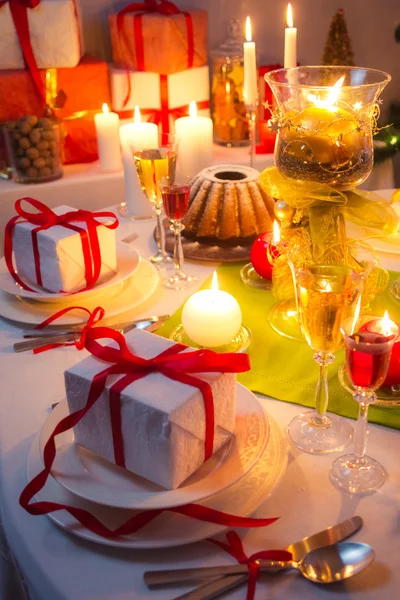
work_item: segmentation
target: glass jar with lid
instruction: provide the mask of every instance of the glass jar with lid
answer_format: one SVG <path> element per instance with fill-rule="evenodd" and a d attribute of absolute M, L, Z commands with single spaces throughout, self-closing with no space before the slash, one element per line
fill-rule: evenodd
<path fill-rule="evenodd" d="M 212 60 L 212 115 L 214 126 L 214 141 L 219 144 L 227 146 L 245 146 L 250 144 L 247 111 L 243 96 L 244 72 L 243 45 L 243 36 L 239 20 L 230 20 L 228 27 L 228 37 L 218 48 L 211 52 Z"/>

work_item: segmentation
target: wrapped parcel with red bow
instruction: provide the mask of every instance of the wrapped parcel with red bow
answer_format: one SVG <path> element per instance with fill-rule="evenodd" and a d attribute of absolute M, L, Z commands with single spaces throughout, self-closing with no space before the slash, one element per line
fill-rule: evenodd
<path fill-rule="evenodd" d="M 38 68 L 67 67 L 75 67 L 83 54 L 80 19 L 78 0 L 0 0 L 0 69 L 26 69 L 24 57 L 26 50 L 30 48 L 36 61 Z"/>
<path fill-rule="evenodd" d="M 90 404 L 89 409 L 74 427 L 75 442 L 104 458 L 168 489 L 175 489 L 191 475 L 232 437 L 235 427 L 236 373 L 249 370 L 248 356 L 241 354 L 218 354 L 209 350 L 194 350 L 136 328 L 124 337 L 112 330 L 116 345 L 104 346 L 96 341 L 96 337 L 111 337 L 109 328 L 96 327 L 88 332 L 84 347 L 93 354 L 65 372 L 65 384 L 70 413 L 75 413 Z"/>
<path fill-rule="evenodd" d="M 55 293 L 63 292 L 71 293 L 91 288 L 109 278 L 117 269 L 116 243 L 115 230 L 119 221 L 112 212 L 94 212 L 74 209 L 68 206 L 61 206 L 51 209 L 42 203 L 31 198 L 24 198 L 16 202 L 17 215 L 8 222 L 5 232 L 4 255 L 9 272 L 20 286 L 33 292 L 39 287 Z"/>

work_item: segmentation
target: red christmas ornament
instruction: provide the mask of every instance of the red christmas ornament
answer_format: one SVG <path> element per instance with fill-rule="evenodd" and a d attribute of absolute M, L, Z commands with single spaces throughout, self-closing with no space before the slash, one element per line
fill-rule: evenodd
<path fill-rule="evenodd" d="M 275 259 L 278 255 L 276 246 L 270 243 L 272 235 L 269 231 L 259 235 L 253 243 L 251 250 L 250 259 L 253 266 L 258 275 L 259 275 L 265 279 L 272 280 L 272 272 L 273 266 L 269 260 L 268 253 Z"/>

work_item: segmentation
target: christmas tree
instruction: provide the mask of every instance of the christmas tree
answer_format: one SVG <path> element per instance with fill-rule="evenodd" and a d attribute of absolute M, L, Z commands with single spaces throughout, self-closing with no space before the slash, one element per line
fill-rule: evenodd
<path fill-rule="evenodd" d="M 349 36 L 348 35 L 343 9 L 339 9 L 332 19 L 325 47 L 322 61 L 324 65 L 345 65 L 354 66 L 354 57 Z"/>

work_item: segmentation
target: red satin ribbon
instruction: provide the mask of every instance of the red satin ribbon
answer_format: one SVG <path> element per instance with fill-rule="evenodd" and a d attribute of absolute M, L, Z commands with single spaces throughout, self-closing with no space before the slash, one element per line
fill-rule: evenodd
<path fill-rule="evenodd" d="M 101 254 L 97 231 L 97 225 L 103 225 L 110 229 L 115 229 L 118 225 L 118 220 L 114 213 L 108 212 L 94 212 L 83 210 L 70 211 L 62 215 L 58 215 L 40 201 L 27 197 L 16 200 L 15 209 L 18 214 L 8 222 L 5 229 L 4 254 L 7 267 L 14 280 L 25 290 L 36 292 L 21 280 L 14 268 L 12 255 L 13 249 L 12 236 L 15 225 L 22 222 L 28 222 L 38 226 L 31 233 L 37 284 L 42 287 L 42 281 L 37 233 L 54 226 L 59 225 L 79 233 L 81 241 L 85 267 L 86 287 L 79 291 L 91 289 L 96 283 L 100 275 L 101 267 Z M 22 208 L 23 200 L 39 212 L 30 213 Z M 96 219 L 108 218 L 114 221 L 107 225 Z M 83 222 L 87 224 L 87 230 L 72 223 Z"/>
<path fill-rule="evenodd" d="M 28 20 L 28 15 L 27 10 L 37 7 L 40 3 L 40 0 L 4 0 L 0 2 L 0 8 L 8 2 L 10 6 L 10 10 L 25 62 L 33 81 L 37 91 L 41 98 L 45 103 L 45 91 L 43 83 L 41 79 L 39 69 L 32 48 Z"/>
<path fill-rule="evenodd" d="M 145 71 L 144 42 L 142 24 L 142 18 L 145 14 L 152 13 L 158 13 L 166 16 L 180 14 L 184 14 L 186 23 L 188 46 L 188 69 L 192 68 L 194 63 L 194 41 L 193 22 L 190 13 L 181 10 L 173 3 L 166 0 L 160 0 L 159 3 L 155 0 L 145 0 L 141 3 L 131 3 L 123 9 L 117 14 L 117 29 L 119 37 L 124 35 L 124 18 L 126 14 L 142 11 L 133 18 L 133 33 L 135 46 L 136 66 L 139 71 Z M 124 58 L 124 63 L 127 79 L 127 93 L 123 103 L 123 108 L 127 105 L 131 92 L 131 85 L 129 73 L 129 66 Z M 169 132 L 166 129 L 164 133 Z"/>
<path fill-rule="evenodd" d="M 292 554 L 284 550 L 270 550 L 260 551 L 248 557 L 246 554 L 241 540 L 236 532 L 231 531 L 226 534 L 228 544 L 211 538 L 207 540 L 227 552 L 236 559 L 239 564 L 247 564 L 249 572 L 248 586 L 246 600 L 254 600 L 257 581 L 258 579 L 260 570 L 258 560 L 265 560 L 288 561 L 292 560 Z"/>
<path fill-rule="evenodd" d="M 215 372 L 241 372 L 249 369 L 248 355 L 234 354 L 218 354 L 209 350 L 194 351 L 181 354 L 182 346 L 176 345 L 152 359 L 145 359 L 135 356 L 130 352 L 122 335 L 108 328 L 99 327 L 88 330 L 84 346 L 98 358 L 113 363 L 94 377 L 85 407 L 67 416 L 58 423 L 45 445 L 43 454 L 44 468 L 23 490 L 20 497 L 20 505 L 32 515 L 41 515 L 60 510 L 66 510 L 85 527 L 99 536 L 110 538 L 134 533 L 165 511 L 163 510 L 150 510 L 135 515 L 115 530 L 109 529 L 87 510 L 48 501 L 31 502 L 34 496 L 43 488 L 50 473 L 56 454 L 55 437 L 73 427 L 79 422 L 98 399 L 104 389 L 109 375 L 118 374 L 125 375 L 110 388 L 110 407 L 117 404 L 116 399 L 123 387 L 151 372 L 157 371 L 174 380 L 197 387 L 202 391 L 206 406 L 207 389 L 211 386 L 188 373 Z M 203 506 L 194 504 L 189 504 L 184 506 L 167 509 L 173 512 L 197 519 L 232 527 L 264 527 L 274 522 L 277 518 L 256 519 L 236 516 Z M 101 346 L 96 340 L 104 338 L 112 338 L 118 344 L 118 348 Z M 213 443 L 212 434 L 208 434 L 207 446 Z M 114 387 L 114 394 L 111 400 L 111 391 Z"/>
<path fill-rule="evenodd" d="M 104 318 L 105 312 L 103 308 L 99 306 L 95 308 L 92 312 L 87 308 L 79 306 L 70 306 L 72 307 L 67 307 L 57 312 L 35 327 L 38 330 L 42 329 L 67 313 L 74 310 L 81 310 L 86 312 L 89 316 L 88 320 L 81 330 L 79 338 L 71 342 L 49 344 L 45 344 L 39 348 L 32 350 L 35 355 L 51 349 L 59 347 L 74 346 L 79 350 L 83 350 L 85 346 L 86 335 L 88 331 Z"/>

